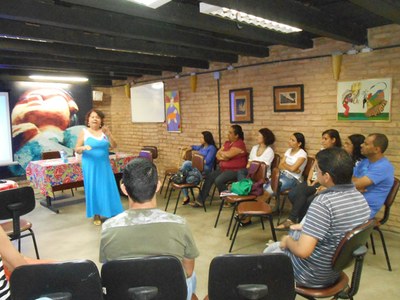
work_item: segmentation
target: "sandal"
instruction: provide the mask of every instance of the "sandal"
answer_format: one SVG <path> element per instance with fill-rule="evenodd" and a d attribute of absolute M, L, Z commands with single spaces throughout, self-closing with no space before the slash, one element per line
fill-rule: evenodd
<path fill-rule="evenodd" d="M 291 225 L 295 224 L 294 222 L 289 219 L 287 219 L 287 220 L 276 227 L 275 226 L 275 230 L 280 231 L 285 231 L 289 230 Z"/>
<path fill-rule="evenodd" d="M 182 203 L 182 205 L 186 205 L 189 204 L 190 200 L 190 199 L 191 198 L 188 197 L 184 198 L 184 199 Z"/>
<path fill-rule="evenodd" d="M 196 200 L 195 202 L 188 204 L 192 207 L 197 208 L 203 207 L 203 203 L 202 205 L 199 201 Z"/>
<path fill-rule="evenodd" d="M 93 219 L 93 224 L 97 226 L 100 226 L 102 223 L 101 219 L 99 215 L 95 215 Z"/>

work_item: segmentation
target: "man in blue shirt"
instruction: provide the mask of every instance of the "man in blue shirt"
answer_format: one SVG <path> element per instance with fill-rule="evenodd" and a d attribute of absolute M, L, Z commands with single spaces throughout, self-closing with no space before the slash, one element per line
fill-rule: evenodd
<path fill-rule="evenodd" d="M 371 133 L 365 140 L 361 147 L 361 152 L 366 158 L 356 165 L 352 181 L 360 192 L 362 192 L 370 207 L 371 211 L 370 217 L 373 218 L 383 205 L 389 192 L 392 187 L 394 180 L 394 168 L 387 158 L 384 157 L 384 153 L 388 146 L 388 139 L 384 134 L 376 133 Z"/>

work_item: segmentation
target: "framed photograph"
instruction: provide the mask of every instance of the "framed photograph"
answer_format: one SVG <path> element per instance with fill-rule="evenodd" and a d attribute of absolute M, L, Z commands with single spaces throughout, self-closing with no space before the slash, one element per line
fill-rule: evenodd
<path fill-rule="evenodd" d="M 274 112 L 281 112 L 300 111 L 304 111 L 304 85 L 289 85 L 287 86 L 277 86 L 273 88 L 274 102 Z"/>
<path fill-rule="evenodd" d="M 230 123 L 253 123 L 253 92 L 252 88 L 243 88 L 241 89 L 229 90 L 230 112 Z"/>
<path fill-rule="evenodd" d="M 355 81 L 338 82 L 337 95 L 337 120 L 342 121 L 391 121 L 391 108 L 392 78 L 375 78 L 376 79 L 353 80 Z"/>

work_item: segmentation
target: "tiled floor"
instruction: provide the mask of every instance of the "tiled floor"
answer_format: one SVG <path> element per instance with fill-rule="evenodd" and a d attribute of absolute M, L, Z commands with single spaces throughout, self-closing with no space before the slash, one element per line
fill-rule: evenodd
<path fill-rule="evenodd" d="M 73 199 L 81 200 L 80 203 L 62 207 L 59 215 L 39 205 L 27 217 L 33 224 L 33 228 L 37 237 L 41 257 L 59 260 L 88 259 L 92 260 L 100 267 L 98 260 L 98 252 L 100 232 L 100 228 L 93 225 L 90 219 L 85 218 L 85 209 L 83 191 L 79 189 Z M 215 200 L 211 207 L 207 206 L 207 214 L 202 209 L 179 205 L 177 213 L 187 219 L 193 232 L 201 255 L 196 261 L 196 271 L 198 279 L 197 294 L 201 300 L 207 293 L 208 270 L 211 259 L 217 255 L 227 253 L 231 242 L 225 235 L 231 211 L 230 209 L 223 209 L 218 227 L 214 229 L 214 224 L 220 202 Z M 400 234 L 385 232 L 386 240 L 392 264 L 393 272 L 388 272 L 381 244 L 377 234 L 376 239 L 377 256 L 373 256 L 370 250 L 366 257 L 362 276 L 361 287 L 355 299 L 398 299 L 400 292 L 399 276 L 400 250 Z M 268 223 L 264 232 L 259 224 L 257 220 L 253 225 L 239 230 L 238 239 L 232 253 L 261 253 L 267 241 L 271 238 Z M 25 255 L 34 256 L 34 251 L 30 238 L 25 238 L 22 247 L 22 251 Z M 70 190 L 56 193 L 62 198 L 71 196 Z M 166 200 L 158 196 L 159 208 L 164 209 Z M 128 202 L 124 197 L 123 201 L 125 208 Z M 169 212 L 173 210 L 173 205 L 169 205 Z M 298 295 L 297 299 L 302 299 Z"/>

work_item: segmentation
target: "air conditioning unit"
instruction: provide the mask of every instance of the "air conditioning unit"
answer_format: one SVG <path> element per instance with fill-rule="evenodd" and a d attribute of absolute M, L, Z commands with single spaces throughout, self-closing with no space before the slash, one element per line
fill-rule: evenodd
<path fill-rule="evenodd" d="M 103 99 L 103 92 L 94 90 L 92 92 L 92 97 L 93 101 L 102 101 Z"/>

